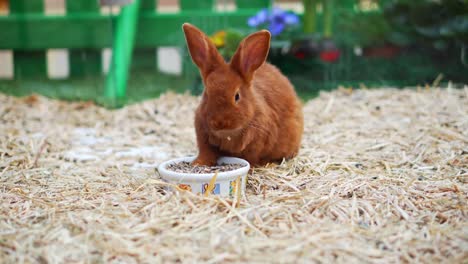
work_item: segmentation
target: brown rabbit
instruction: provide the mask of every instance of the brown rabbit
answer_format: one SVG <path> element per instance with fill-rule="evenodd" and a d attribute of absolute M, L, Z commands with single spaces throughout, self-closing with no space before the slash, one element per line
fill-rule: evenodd
<path fill-rule="evenodd" d="M 240 44 L 230 63 L 226 63 L 214 45 L 206 35 L 192 24 L 184 23 L 183 28 L 188 48 L 193 61 L 199 68 L 205 88 L 202 95 L 201 102 L 195 113 L 195 125 L 199 154 L 192 164 L 199 165 L 214 165 L 220 156 L 234 156 L 246 159 L 253 166 L 263 165 L 267 163 L 294 157 L 298 152 L 303 131 L 303 116 L 301 104 L 291 83 L 278 69 L 265 61 L 268 54 L 270 42 L 270 32 L 263 30 L 252 34 L 246 37 Z"/>

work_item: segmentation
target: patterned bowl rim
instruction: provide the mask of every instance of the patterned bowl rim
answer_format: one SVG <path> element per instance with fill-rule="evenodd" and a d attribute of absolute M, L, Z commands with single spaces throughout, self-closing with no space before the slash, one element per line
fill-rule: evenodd
<path fill-rule="evenodd" d="M 193 161 L 196 157 L 192 156 L 190 157 L 186 157 L 178 158 L 166 161 L 162 163 L 158 166 L 158 170 L 160 174 L 163 179 L 171 181 L 184 182 L 206 182 L 211 180 L 216 173 L 205 173 L 201 174 L 193 173 L 182 173 L 169 170 L 167 168 L 168 165 L 184 161 L 189 162 Z M 222 163 L 235 164 L 242 164 L 246 166 L 233 170 L 218 173 L 216 181 L 227 181 L 235 179 L 240 176 L 248 175 L 247 174 L 250 168 L 250 164 L 245 160 L 240 158 L 232 157 L 222 157 L 218 159 L 218 164 Z"/>

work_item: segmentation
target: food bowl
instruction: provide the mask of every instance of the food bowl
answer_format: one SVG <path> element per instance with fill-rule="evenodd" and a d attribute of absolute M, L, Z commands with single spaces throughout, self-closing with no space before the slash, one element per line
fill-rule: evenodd
<path fill-rule="evenodd" d="M 164 181 L 174 184 L 180 189 L 189 191 L 195 194 L 200 194 L 207 195 L 207 193 L 211 188 L 211 195 L 227 196 L 231 196 L 233 197 L 238 194 L 238 189 L 240 186 L 240 193 L 243 197 L 245 193 L 246 178 L 251 165 L 246 160 L 233 157 L 222 157 L 218 159 L 217 164 L 240 164 L 245 166 L 230 171 L 218 172 L 217 173 L 215 184 L 210 186 L 210 183 L 215 176 L 216 172 L 210 173 L 192 173 L 178 172 L 168 169 L 168 165 L 184 162 L 192 162 L 196 157 L 184 157 L 171 160 L 161 163 L 158 167 L 159 173 Z"/>

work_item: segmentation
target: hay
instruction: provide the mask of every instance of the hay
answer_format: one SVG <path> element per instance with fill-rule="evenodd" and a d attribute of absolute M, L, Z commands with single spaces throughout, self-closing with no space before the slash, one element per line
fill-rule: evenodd
<path fill-rule="evenodd" d="M 66 103 L 35 96 L 21 99 L 0 95 L 0 258 L 4 263 L 39 262 L 61 263 L 140 262 L 255 262 L 347 262 L 354 263 L 425 262 L 466 263 L 468 256 L 467 207 L 468 179 L 468 88 L 459 90 L 433 88 L 421 90 L 404 90 L 388 89 L 351 91 L 343 89 L 330 93 L 324 93 L 304 106 L 306 122 L 302 148 L 298 157 L 285 163 L 252 170 L 247 187 L 247 197 L 237 208 L 232 201 L 192 195 L 186 192 L 166 193 L 154 169 L 159 163 L 168 159 L 197 153 L 192 123 L 193 111 L 198 101 L 195 97 L 168 93 L 156 99 L 115 111 L 109 111 L 89 103 Z"/>

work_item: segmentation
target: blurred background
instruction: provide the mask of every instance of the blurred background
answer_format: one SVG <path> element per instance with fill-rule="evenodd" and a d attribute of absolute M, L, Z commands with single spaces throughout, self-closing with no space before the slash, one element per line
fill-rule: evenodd
<path fill-rule="evenodd" d="M 438 85 L 450 82 L 456 87 L 468 83 L 468 0 L 227 0 L 0 0 L 0 92 L 19 96 L 35 93 L 67 100 L 91 100 L 108 107 L 115 107 L 155 97 L 168 90 L 200 94 L 203 88 L 200 78 L 188 55 L 181 27 L 182 23 L 189 22 L 204 30 L 210 37 L 226 60 L 230 59 L 240 40 L 248 34 L 260 29 L 269 29 L 273 36 L 268 60 L 279 68 L 289 77 L 304 100 L 314 97 L 320 91 L 339 87 L 352 88 L 394 86 L 398 87 L 413 86 Z"/>

